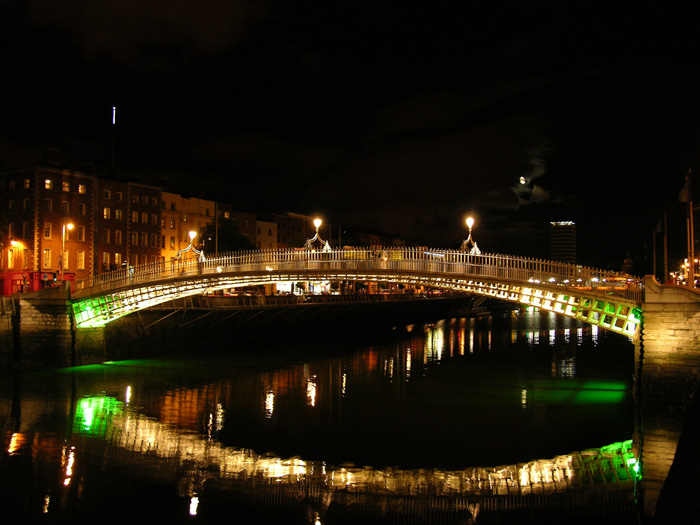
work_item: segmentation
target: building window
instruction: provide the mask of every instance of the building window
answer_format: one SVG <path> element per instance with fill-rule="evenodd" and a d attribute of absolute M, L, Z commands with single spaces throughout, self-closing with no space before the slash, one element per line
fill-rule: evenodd
<path fill-rule="evenodd" d="M 175 203 L 176 202 L 171 202 L 170 204 L 170 208 L 173 212 L 174 211 L 176 210 Z"/>
<path fill-rule="evenodd" d="M 9 183 L 9 188 L 10 190 L 14 190 L 15 188 L 15 182 L 14 180 L 10 180 Z"/>
<path fill-rule="evenodd" d="M 29 200 L 28 198 L 24 198 L 23 201 L 23 211 L 28 211 L 29 207 Z"/>
<path fill-rule="evenodd" d="M 148 233 L 144 232 L 142 232 L 141 235 L 141 246 L 143 247 L 147 247 L 148 245 Z"/>
<path fill-rule="evenodd" d="M 81 250 L 77 250 L 77 270 L 85 270 L 85 251 Z"/>
<path fill-rule="evenodd" d="M 79 203 L 78 206 L 78 211 L 79 215 L 84 216 L 86 215 L 86 204 L 84 203 Z"/>
<path fill-rule="evenodd" d="M 85 227 L 83 226 L 78 226 L 77 229 L 78 236 L 77 240 L 83 242 L 86 240 L 85 233 Z"/>
<path fill-rule="evenodd" d="M 141 254 L 140 259 L 141 264 L 144 264 L 144 266 L 147 262 L 147 255 L 145 254 Z"/>
<path fill-rule="evenodd" d="M 31 181 L 29 178 L 25 178 L 24 181 L 24 187 L 25 189 L 29 189 L 31 186 Z"/>
<path fill-rule="evenodd" d="M 62 191 L 65 192 L 70 192 L 70 185 L 69 181 L 62 181 Z"/>
<path fill-rule="evenodd" d="M 230 214 L 227 210 L 225 213 L 224 211 L 224 217 L 225 219 L 229 219 L 230 218 Z"/>
<path fill-rule="evenodd" d="M 65 270 L 69 269 L 69 250 L 64 250 L 66 251 L 62 251 L 62 261 L 61 266 L 63 270 Z"/>
<path fill-rule="evenodd" d="M 151 201 L 152 206 L 157 207 L 158 205 L 158 199 L 157 197 L 153 197 L 152 196 Z"/>
<path fill-rule="evenodd" d="M 138 247 L 138 233 L 136 232 L 131 232 L 131 246 L 134 247 Z"/>
<path fill-rule="evenodd" d="M 30 263 L 29 256 L 30 258 L 29 252 L 30 254 L 29 249 L 23 249 L 23 269 L 27 269 L 30 267 Z"/>
<path fill-rule="evenodd" d="M 170 236 L 170 250 L 174 250 L 175 248 L 175 238 L 174 236 Z"/>
<path fill-rule="evenodd" d="M 115 265 L 118 269 L 119 268 L 121 264 L 121 253 L 114 253 L 114 257 Z"/>
<path fill-rule="evenodd" d="M 103 210 L 103 219 L 108 220 L 112 219 L 111 218 L 111 208 L 107 207 L 104 207 Z"/>
<path fill-rule="evenodd" d="M 50 199 L 45 199 L 44 207 L 44 211 L 47 212 L 51 212 L 52 210 L 52 202 L 54 202 Z"/>
<path fill-rule="evenodd" d="M 27 222 L 23 222 L 22 227 L 22 236 L 24 239 L 28 239 L 30 237 L 29 232 L 29 223 Z"/>
<path fill-rule="evenodd" d="M 151 214 L 151 225 L 156 226 L 158 225 L 158 219 L 157 214 Z"/>
<path fill-rule="evenodd" d="M 170 229 L 175 229 L 175 222 L 173 218 L 171 218 L 170 221 Z"/>
<path fill-rule="evenodd" d="M 10 249 L 9 251 L 8 249 L 8 269 L 14 269 L 14 249 Z"/>
<path fill-rule="evenodd" d="M 157 242 L 158 242 L 157 238 L 157 234 L 153 233 L 152 232 L 150 236 L 151 240 L 150 247 L 153 248 L 159 247 L 158 246 Z"/>
<path fill-rule="evenodd" d="M 52 223 L 50 222 L 45 222 L 44 227 L 44 239 L 52 239 Z"/>
<path fill-rule="evenodd" d="M 109 200 L 111 198 L 111 194 L 110 190 L 104 190 L 103 193 L 103 197 L 105 200 Z"/>
<path fill-rule="evenodd" d="M 67 201 L 61 201 L 61 210 L 62 214 L 67 215 L 69 214 L 69 202 Z"/>
<path fill-rule="evenodd" d="M 132 194 L 132 203 L 137 204 L 139 203 L 139 195 L 137 194 Z"/>
<path fill-rule="evenodd" d="M 141 215 L 141 222 L 144 224 L 148 224 L 148 213 L 144 212 L 142 212 Z"/>
<path fill-rule="evenodd" d="M 137 211 L 132 211 L 132 213 L 131 222 L 135 224 L 138 223 L 139 215 Z"/>
<path fill-rule="evenodd" d="M 78 193 L 81 194 L 86 194 L 87 192 L 87 190 L 86 185 L 82 184 L 79 184 L 78 187 Z"/>
<path fill-rule="evenodd" d="M 108 244 L 110 243 L 110 229 L 103 229 L 103 243 Z"/>
<path fill-rule="evenodd" d="M 120 202 L 123 200 L 123 196 L 122 192 L 115 192 L 115 200 L 119 202 Z"/>
<path fill-rule="evenodd" d="M 44 183 L 45 187 L 45 189 L 53 189 L 53 181 L 50 179 L 45 179 Z M 12 187 L 11 189 L 13 189 Z"/>
<path fill-rule="evenodd" d="M 207 208 L 205 210 L 205 214 L 208 218 L 210 215 L 210 210 L 211 209 Z"/>
<path fill-rule="evenodd" d="M 103 252 L 102 257 L 102 266 L 103 270 L 108 270 L 110 269 L 109 262 L 110 256 L 109 252 Z"/>
<path fill-rule="evenodd" d="M 115 209 L 115 220 L 122 221 L 123 219 L 123 214 L 122 209 Z"/>
<path fill-rule="evenodd" d="M 185 213 L 183 215 L 183 222 L 186 223 L 188 222 L 188 215 L 189 214 Z"/>
<path fill-rule="evenodd" d="M 48 248 L 47 249 L 43 249 L 42 266 L 43 269 L 50 269 L 51 267 L 51 250 L 52 249 Z"/>
<path fill-rule="evenodd" d="M 115 230 L 114 237 L 114 241 L 116 245 L 121 245 L 122 243 L 122 231 L 120 230 Z"/>

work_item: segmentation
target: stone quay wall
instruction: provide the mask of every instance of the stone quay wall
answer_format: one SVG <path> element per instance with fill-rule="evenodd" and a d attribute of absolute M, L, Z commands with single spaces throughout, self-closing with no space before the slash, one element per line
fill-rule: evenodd
<path fill-rule="evenodd" d="M 685 407 L 694 395 L 700 380 L 700 293 L 693 288 L 663 285 L 648 275 L 645 279 L 645 295 L 643 307 L 643 330 L 638 352 L 638 363 L 637 392 L 641 408 L 641 428 L 643 439 L 641 450 L 643 511 L 646 516 L 654 516 L 658 499 L 673 463 L 685 420 Z"/>
<path fill-rule="evenodd" d="M 46 289 L 38 292 L 18 294 L 10 298 L 3 298 L 3 309 L 0 313 L 0 358 L 3 368 L 12 369 L 34 369 L 76 366 L 101 362 L 104 354 L 104 337 L 102 328 L 76 330 L 71 311 L 68 287 Z"/>
<path fill-rule="evenodd" d="M 643 328 L 641 346 L 639 386 L 642 394 L 654 396 L 692 398 L 700 379 L 700 292 L 692 288 L 686 287 L 662 285 L 651 276 L 646 276 L 645 281 L 645 294 L 643 308 Z"/>

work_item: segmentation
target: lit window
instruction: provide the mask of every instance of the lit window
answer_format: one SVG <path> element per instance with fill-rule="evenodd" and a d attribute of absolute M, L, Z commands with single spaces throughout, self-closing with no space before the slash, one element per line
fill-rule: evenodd
<path fill-rule="evenodd" d="M 141 215 L 141 222 L 144 224 L 148 224 L 148 213 L 144 212 L 142 212 Z"/>
<path fill-rule="evenodd" d="M 83 242 L 86 240 L 85 231 L 86 231 L 84 226 L 79 226 L 77 227 L 78 239 L 76 240 Z"/>
<path fill-rule="evenodd" d="M 131 232 L 131 246 L 133 247 L 137 247 L 138 245 L 138 233 L 136 232 Z"/>
<path fill-rule="evenodd" d="M 225 213 L 224 211 L 224 218 L 228 219 L 230 218 L 230 214 L 227 210 Z"/>
<path fill-rule="evenodd" d="M 110 260 L 110 254 L 107 252 L 103 252 L 102 263 L 103 270 L 109 270 L 110 268 L 110 263 L 109 258 Z"/>
<path fill-rule="evenodd" d="M 82 184 L 79 184 L 78 187 L 78 193 L 82 194 L 86 194 L 87 192 L 87 190 L 86 185 Z"/>
<path fill-rule="evenodd" d="M 174 250 L 175 248 L 175 238 L 176 237 L 172 236 L 170 238 L 170 250 Z"/>
<path fill-rule="evenodd" d="M 121 264 L 121 253 L 114 253 L 114 257 L 115 265 L 118 269 L 119 268 Z"/>
<path fill-rule="evenodd" d="M 106 220 L 110 220 L 111 218 L 111 208 L 108 207 L 104 207 L 103 210 L 103 218 Z"/>
<path fill-rule="evenodd" d="M 138 223 L 139 215 L 137 211 L 132 211 L 132 215 L 131 220 L 132 223 Z"/>
<path fill-rule="evenodd" d="M 42 264 L 42 268 L 45 269 L 50 269 L 51 267 L 51 249 L 44 249 L 43 251 Z"/>
<path fill-rule="evenodd" d="M 44 225 L 44 239 L 51 239 L 52 237 L 52 223 L 47 221 Z"/>
<path fill-rule="evenodd" d="M 77 270 L 85 270 L 85 251 L 81 250 L 77 250 Z"/>
<path fill-rule="evenodd" d="M 115 209 L 115 220 L 121 221 L 123 218 L 122 209 Z"/>
<path fill-rule="evenodd" d="M 24 188 L 27 189 L 31 187 L 31 180 L 29 178 L 25 178 L 24 181 Z"/>
<path fill-rule="evenodd" d="M 45 189 L 52 189 L 53 187 L 53 181 L 50 179 L 45 179 L 44 183 L 45 185 Z"/>
<path fill-rule="evenodd" d="M 70 185 L 69 181 L 62 181 L 62 191 L 65 192 L 69 192 L 70 190 Z"/>
<path fill-rule="evenodd" d="M 171 218 L 170 221 L 170 229 L 175 229 L 175 222 L 173 218 Z"/>

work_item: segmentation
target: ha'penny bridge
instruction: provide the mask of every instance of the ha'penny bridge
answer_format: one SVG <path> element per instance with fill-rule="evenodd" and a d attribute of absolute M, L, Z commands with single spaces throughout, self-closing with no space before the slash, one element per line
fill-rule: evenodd
<path fill-rule="evenodd" d="M 155 263 L 102 274 L 96 278 L 76 283 L 71 298 L 76 325 L 80 327 L 101 326 L 125 315 L 169 301 L 185 297 L 244 287 L 282 282 L 327 281 L 351 281 L 392 283 L 475 294 L 548 310 L 634 338 L 639 338 L 642 319 L 641 301 L 644 283 L 630 276 L 563 263 L 499 255 L 475 255 L 463 251 L 408 248 L 381 249 L 301 250 L 257 251 L 231 254 L 200 260 L 196 258 Z"/>
<path fill-rule="evenodd" d="M 650 399 L 662 395 L 674 399 L 688 399 L 696 389 L 700 373 L 700 295 L 694 288 L 660 284 L 650 275 L 641 280 L 628 275 L 571 264 L 520 257 L 452 250 L 416 248 L 374 248 L 332 249 L 326 244 L 323 250 L 309 249 L 241 252 L 212 257 L 187 258 L 117 270 L 62 288 L 17 296 L 13 312 L 13 357 L 21 364 L 24 359 L 55 366 L 88 364 L 105 360 L 105 332 L 114 320 L 127 319 L 132 314 L 196 296 L 209 296 L 219 291 L 284 282 L 373 282 L 408 285 L 407 289 L 417 288 L 438 289 L 491 298 L 552 312 L 628 337 L 635 344 L 635 390 Z M 653 509 L 673 459 L 680 431 L 647 432 L 643 449 L 634 452 L 642 464 L 646 512 Z M 644 422 L 648 430 L 651 422 L 648 416 Z M 417 298 L 406 294 L 406 300 Z"/>

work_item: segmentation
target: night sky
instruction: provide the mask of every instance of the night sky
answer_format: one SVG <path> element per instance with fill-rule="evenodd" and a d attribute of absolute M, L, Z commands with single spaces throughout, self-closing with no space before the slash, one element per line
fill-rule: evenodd
<path fill-rule="evenodd" d="M 57 147 L 69 166 L 92 162 L 102 171 L 110 168 L 114 142 L 115 173 L 123 177 L 159 180 L 166 190 L 231 203 L 246 210 L 319 214 L 335 229 L 363 225 L 435 247 L 456 248 L 466 236 L 465 216 L 476 216 L 474 235 L 482 251 L 548 257 L 547 225 L 552 219 L 577 221 L 580 263 L 619 270 L 625 255 L 633 257 L 638 275 L 650 271 L 651 235 L 664 209 L 670 214 L 670 255 L 683 255 L 683 206 L 677 198 L 689 168 L 700 171 L 700 19 L 695 12 L 643 2 L 537 2 L 341 1 L 29 0 L 25 2 L 0 0 L 0 34 L 3 93 L 0 102 L 0 161 L 6 169 L 38 162 L 47 146 Z M 111 107 L 117 105 L 117 126 L 111 126 Z"/>

